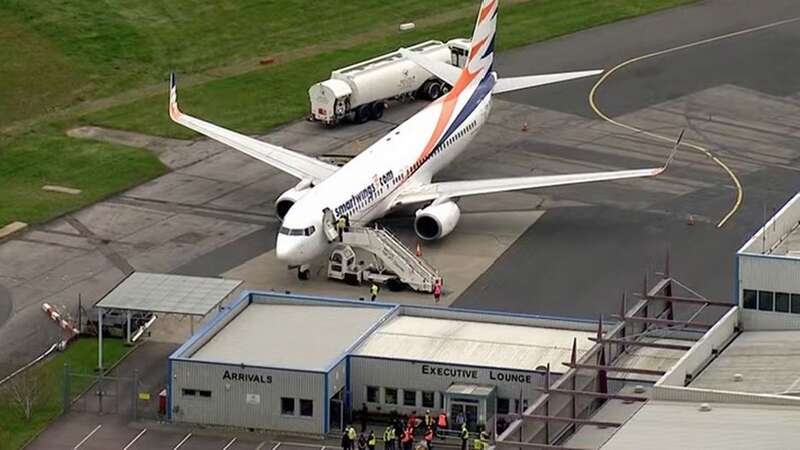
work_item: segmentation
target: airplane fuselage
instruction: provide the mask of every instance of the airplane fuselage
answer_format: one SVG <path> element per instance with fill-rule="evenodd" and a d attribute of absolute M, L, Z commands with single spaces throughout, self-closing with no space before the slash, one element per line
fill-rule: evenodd
<path fill-rule="evenodd" d="M 321 217 L 324 208 L 330 209 L 336 217 L 347 216 L 353 224 L 365 224 L 382 217 L 394 208 L 404 188 L 430 183 L 432 177 L 461 154 L 487 119 L 491 108 L 491 92 L 496 76 L 490 72 L 481 81 L 460 92 L 452 92 L 432 103 L 392 130 L 322 182 L 308 190 L 290 209 L 283 221 L 284 230 L 299 230 L 314 226 L 316 232 L 309 236 L 279 234 L 276 250 L 284 260 L 289 254 L 297 255 L 296 263 L 300 264 L 323 253 L 329 244 L 320 229 L 322 223 L 309 223 L 310 218 Z M 442 125 L 442 117 L 448 113 L 452 118 Z"/>

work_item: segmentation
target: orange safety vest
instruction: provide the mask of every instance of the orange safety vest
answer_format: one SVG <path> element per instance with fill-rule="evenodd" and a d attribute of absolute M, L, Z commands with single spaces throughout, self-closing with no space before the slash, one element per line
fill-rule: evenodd
<path fill-rule="evenodd" d="M 402 438 L 402 442 L 405 443 L 410 441 L 414 439 L 413 438 L 411 433 L 407 428 L 404 433 Z"/>
<path fill-rule="evenodd" d="M 447 418 L 445 414 L 441 414 L 438 419 L 438 424 L 437 422 L 438 427 L 443 428 L 445 428 L 447 425 Z"/>
<path fill-rule="evenodd" d="M 429 443 L 433 440 L 433 432 L 430 428 L 424 435 L 424 439 Z"/>

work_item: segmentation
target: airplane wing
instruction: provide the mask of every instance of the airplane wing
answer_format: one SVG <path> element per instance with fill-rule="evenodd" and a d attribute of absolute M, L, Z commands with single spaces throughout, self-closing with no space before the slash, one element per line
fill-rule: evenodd
<path fill-rule="evenodd" d="M 493 94 L 497 94 L 524 89 L 567 81 L 596 75 L 602 73 L 604 70 L 589 70 L 585 71 L 571 72 L 516 77 L 504 78 L 499 78 L 496 83 L 493 89 Z"/>
<path fill-rule="evenodd" d="M 446 82 L 452 86 L 456 84 L 460 76 L 462 69 L 436 60 L 433 60 L 417 53 L 404 49 L 399 49 L 402 56 L 410 60 L 440 79 Z"/>
<path fill-rule="evenodd" d="M 574 174 L 553 175 L 501 178 L 478 180 L 442 182 L 415 187 L 401 193 L 394 205 L 395 206 L 418 203 L 434 200 L 440 200 L 467 196 L 519 190 L 561 186 L 646 177 L 655 177 L 664 172 L 672 161 L 683 136 L 682 132 L 664 166 L 657 168 L 615 171 Z"/>
<path fill-rule="evenodd" d="M 175 122 L 235 149 L 265 163 L 302 180 L 308 180 L 317 183 L 323 180 L 336 171 L 338 167 L 309 156 L 238 133 L 185 114 L 179 110 L 177 102 L 177 90 L 174 72 L 171 77 L 169 112 L 171 119 Z"/>

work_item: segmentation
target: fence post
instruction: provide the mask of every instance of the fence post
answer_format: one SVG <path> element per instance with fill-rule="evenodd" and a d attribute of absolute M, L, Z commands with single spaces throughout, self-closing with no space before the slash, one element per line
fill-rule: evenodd
<path fill-rule="evenodd" d="M 64 365 L 63 378 L 63 403 L 62 414 L 67 413 L 70 408 L 70 387 L 69 366 L 67 362 Z"/>

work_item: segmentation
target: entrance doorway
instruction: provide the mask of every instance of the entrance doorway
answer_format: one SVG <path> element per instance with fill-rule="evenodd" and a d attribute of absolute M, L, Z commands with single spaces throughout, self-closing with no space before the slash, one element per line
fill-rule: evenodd
<path fill-rule="evenodd" d="M 343 404 L 344 390 L 341 390 L 329 399 L 329 421 L 328 425 L 329 431 L 342 431 L 344 428 L 344 409 Z"/>
<path fill-rule="evenodd" d="M 450 412 L 451 422 L 456 429 L 460 428 L 461 423 L 465 423 L 470 431 L 478 431 L 483 428 L 489 428 L 494 423 L 496 404 L 496 394 L 494 386 L 471 385 L 465 384 L 452 384 L 445 393 L 446 410 Z"/>
<path fill-rule="evenodd" d="M 450 404 L 450 416 L 456 424 L 461 423 L 462 419 L 467 425 L 468 429 L 476 431 L 478 418 L 478 401 L 469 399 L 459 398 L 452 398 Z"/>

